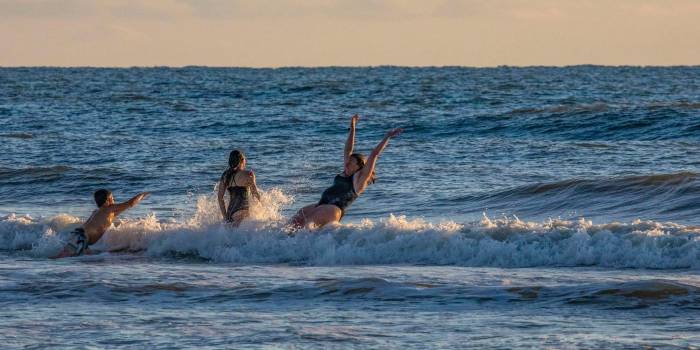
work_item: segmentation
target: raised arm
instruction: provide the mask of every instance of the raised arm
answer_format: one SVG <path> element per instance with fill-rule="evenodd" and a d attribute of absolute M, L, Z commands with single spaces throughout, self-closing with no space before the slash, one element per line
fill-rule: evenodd
<path fill-rule="evenodd" d="M 226 191 L 227 184 L 223 183 L 225 182 L 225 176 L 222 176 L 218 185 L 217 198 L 219 207 L 223 217 L 225 218 L 226 216 L 226 205 L 224 200 L 224 196 Z"/>
<path fill-rule="evenodd" d="M 147 196 L 151 193 L 148 192 L 144 192 L 137 195 L 125 202 L 112 205 L 111 208 L 112 212 L 116 215 L 120 214 L 127 209 L 131 208 L 138 204 L 141 201 Z"/>
<path fill-rule="evenodd" d="M 380 154 L 381 154 L 386 147 L 388 143 L 391 138 L 399 135 L 404 130 L 400 128 L 396 128 L 389 131 L 378 145 L 374 148 L 369 157 L 365 166 L 360 170 L 359 175 L 354 181 L 355 189 L 358 194 L 364 191 L 375 169 L 376 163 Z"/>
<path fill-rule="evenodd" d="M 355 114 L 351 119 L 350 131 L 349 132 L 348 137 L 346 141 L 344 152 L 344 162 L 348 161 L 354 149 L 355 135 L 356 124 L 359 119 L 359 115 Z"/>

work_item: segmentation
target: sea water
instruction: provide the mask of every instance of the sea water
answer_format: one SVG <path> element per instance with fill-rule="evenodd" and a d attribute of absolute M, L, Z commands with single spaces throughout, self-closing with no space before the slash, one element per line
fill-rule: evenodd
<path fill-rule="evenodd" d="M 228 68 L 0 68 L 0 342 L 3 348 L 275 348 L 697 348 L 700 341 L 700 67 L 578 67 L 408 68 L 401 67 L 248 69 Z M 390 128 L 403 126 L 405 133 L 392 140 L 377 164 L 377 180 L 349 209 L 341 225 L 286 236 L 285 222 L 302 206 L 316 202 L 342 168 L 342 153 L 351 115 L 359 113 L 356 150 L 368 154 Z M 153 194 L 121 217 L 94 248 L 99 254 L 59 260 L 48 259 L 61 249 L 65 233 L 79 225 L 95 209 L 91 194 L 100 187 L 112 190 L 118 202 L 146 190 Z M 214 190 L 232 149 L 243 149 L 264 195 L 253 205 L 251 218 L 235 229 L 222 224 Z"/>

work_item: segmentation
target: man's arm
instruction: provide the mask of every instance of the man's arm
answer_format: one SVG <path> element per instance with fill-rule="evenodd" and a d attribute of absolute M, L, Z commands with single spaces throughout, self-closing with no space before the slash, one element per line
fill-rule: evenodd
<path fill-rule="evenodd" d="M 344 152 L 344 162 L 347 162 L 354 149 L 355 135 L 356 124 L 359 119 L 359 115 L 355 114 L 351 119 L 351 124 L 349 133 L 346 142 Z"/>
<path fill-rule="evenodd" d="M 144 192 L 135 196 L 129 200 L 125 202 L 117 204 L 111 206 L 110 209 L 115 215 L 115 216 L 120 214 L 127 209 L 134 207 L 136 205 L 151 193 L 147 192 Z"/>

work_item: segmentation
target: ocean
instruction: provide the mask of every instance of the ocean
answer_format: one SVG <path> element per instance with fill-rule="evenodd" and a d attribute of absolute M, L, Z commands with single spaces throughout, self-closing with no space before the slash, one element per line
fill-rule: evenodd
<path fill-rule="evenodd" d="M 242 68 L 0 68 L 0 342 L 3 348 L 391 348 L 414 349 L 437 348 L 700 348 L 700 67 L 622 67 L 574 66 L 570 67 L 426 68 L 391 67 L 250 69 Z M 352 114 L 359 113 L 356 150 L 368 154 L 390 128 L 403 127 L 406 132 L 392 140 L 377 164 L 377 179 L 347 211 L 341 225 L 285 235 L 285 223 L 302 206 L 316 202 L 342 168 L 344 143 Z M 153 195 L 122 215 L 94 248 L 99 254 L 58 260 L 48 259 L 61 249 L 65 233 L 82 223 L 95 208 L 91 193 L 100 188 L 111 189 L 118 202 L 146 190 Z M 262 193 L 262 200 L 253 204 L 251 218 L 235 229 L 222 224 L 214 190 L 232 149 L 244 150 Z"/>

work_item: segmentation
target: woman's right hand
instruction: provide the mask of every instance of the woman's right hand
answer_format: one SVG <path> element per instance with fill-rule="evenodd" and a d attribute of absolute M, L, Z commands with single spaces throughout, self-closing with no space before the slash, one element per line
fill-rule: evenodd
<path fill-rule="evenodd" d="M 356 114 L 352 116 L 351 121 L 351 127 L 355 127 L 358 120 L 359 120 L 359 116 L 360 115 Z"/>

